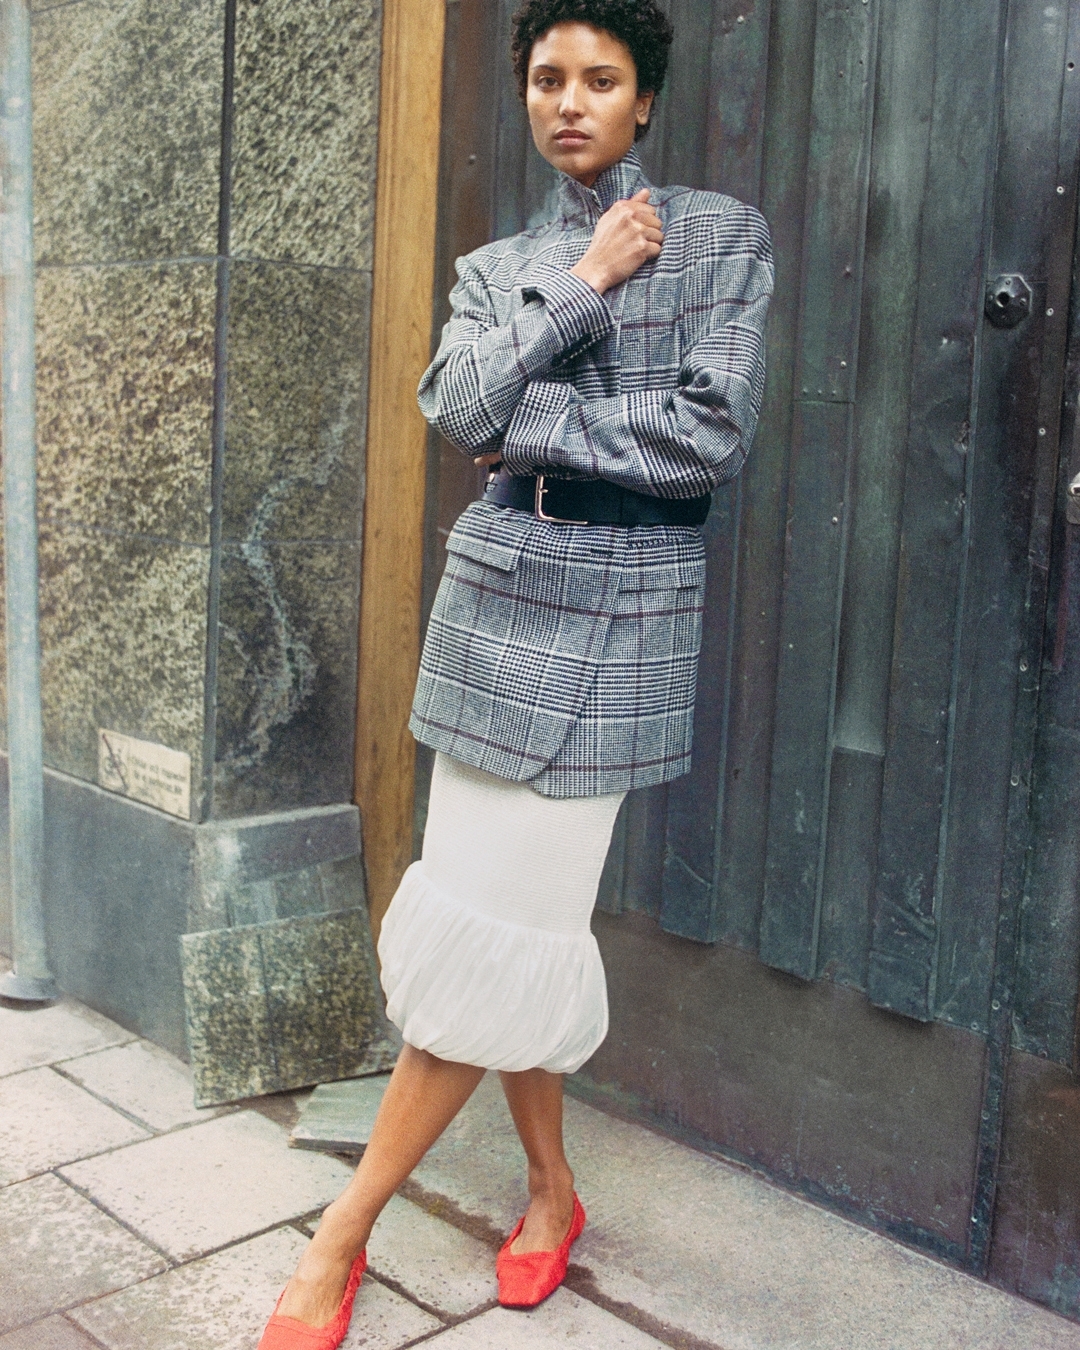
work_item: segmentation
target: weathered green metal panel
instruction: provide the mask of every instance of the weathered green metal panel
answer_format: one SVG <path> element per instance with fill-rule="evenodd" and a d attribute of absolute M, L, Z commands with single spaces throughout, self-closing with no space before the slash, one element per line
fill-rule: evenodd
<path fill-rule="evenodd" d="M 966 507 L 977 344 L 981 339 L 985 213 L 994 158 L 1000 23 L 997 5 L 972 7 L 966 0 L 942 0 L 938 17 L 931 151 L 922 227 L 910 427 L 907 444 L 875 918 L 867 987 L 874 1002 L 923 1020 L 931 1016 L 938 937 L 939 857 L 948 778 L 950 714 L 959 675 L 956 638 L 967 556 Z"/>
<path fill-rule="evenodd" d="M 1028 748 L 1021 751 L 1014 741 L 1034 713 L 1034 702 L 1021 691 L 1036 692 L 1045 613 L 1045 562 L 1032 574 L 1028 559 L 1046 555 L 1048 521 L 1038 522 L 1039 479 L 1054 483 L 1055 444 L 1064 351 L 1054 352 L 1046 309 L 1067 310 L 1068 292 L 1047 300 L 1051 213 L 1057 205 L 1059 131 L 1068 10 L 1041 0 L 1012 0 L 1009 9 L 991 239 L 984 275 L 1021 272 L 1037 295 L 1033 315 L 1016 328 L 1003 330 L 984 323 L 978 406 L 969 494 L 971 529 L 967 589 L 971 598 L 962 619 L 949 812 L 942 864 L 939 959 L 933 1015 L 986 1031 L 990 1023 L 990 993 L 995 963 L 1014 961 L 1015 919 L 1009 919 L 1007 936 L 998 932 L 999 908 L 1015 914 L 1019 877 L 1008 881 L 1007 816 L 1017 805 L 1010 800 L 1020 789 L 1026 833 Z"/>
<path fill-rule="evenodd" d="M 769 4 L 704 6 L 685 1 L 671 10 L 677 33 L 672 62 L 683 74 L 671 92 L 678 102 L 674 116 L 661 117 L 653 176 L 660 181 L 699 184 L 755 203 L 758 199 L 768 47 Z M 708 560 L 706 610 L 718 620 L 706 626 L 703 643 L 701 692 L 695 724 L 696 751 L 691 774 L 669 789 L 660 921 L 665 930 L 706 942 L 719 937 L 716 912 L 717 829 L 723 817 L 725 767 L 732 699 L 732 669 L 738 638 L 734 612 L 738 593 L 743 494 L 741 481 L 718 491 L 704 532 Z M 709 109 L 706 119 L 678 115 L 699 100 Z M 732 140 L 717 132 L 719 127 L 732 128 Z"/>
<path fill-rule="evenodd" d="M 844 561 L 852 427 L 851 410 L 858 353 L 860 301 L 876 63 L 876 5 L 824 0 L 817 6 L 814 82 L 795 394 L 797 409 L 788 492 L 788 520 L 769 812 L 768 848 L 759 947 L 763 961 L 808 979 L 815 973 L 826 830 L 835 683 L 836 639 Z"/>
<path fill-rule="evenodd" d="M 773 745 L 767 862 L 759 941 L 759 955 L 768 964 L 809 979 L 815 971 L 824 848 L 836 642 L 835 622 L 843 553 L 843 521 L 851 427 L 851 407 L 845 402 L 799 402 L 796 407 L 789 486 L 788 544 L 785 560 L 785 586 L 777 680 L 777 701 Z"/>
<path fill-rule="evenodd" d="M 919 258 L 918 246 L 929 153 L 938 0 L 908 0 L 882 8 L 867 221 L 846 568 L 840 620 L 832 767 L 818 971 L 865 988 L 874 889 L 892 645 L 904 456 L 910 407 L 912 354 Z"/>

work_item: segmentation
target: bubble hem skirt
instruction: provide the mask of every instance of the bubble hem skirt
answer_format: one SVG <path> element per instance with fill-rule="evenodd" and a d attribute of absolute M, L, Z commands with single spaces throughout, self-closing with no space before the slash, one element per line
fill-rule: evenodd
<path fill-rule="evenodd" d="M 409 1044 L 446 1060 L 513 1072 L 539 1067 L 555 1073 L 573 1073 L 595 1052 L 608 1031 L 608 1011 L 604 965 L 589 923 L 616 813 L 625 793 L 588 798 L 552 799 L 439 754 L 436 758 L 422 859 L 409 867 L 384 918 L 378 946 L 388 1015 Z"/>

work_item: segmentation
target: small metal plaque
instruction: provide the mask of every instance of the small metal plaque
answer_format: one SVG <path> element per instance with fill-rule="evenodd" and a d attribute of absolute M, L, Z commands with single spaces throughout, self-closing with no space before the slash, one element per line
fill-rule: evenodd
<path fill-rule="evenodd" d="M 191 758 L 188 753 L 105 729 L 99 729 L 99 786 L 185 819 L 190 819 Z"/>

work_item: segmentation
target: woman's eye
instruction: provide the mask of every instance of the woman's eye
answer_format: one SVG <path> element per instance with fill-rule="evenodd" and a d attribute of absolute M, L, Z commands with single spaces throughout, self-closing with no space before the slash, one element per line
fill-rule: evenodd
<path fill-rule="evenodd" d="M 607 89 L 613 87 L 613 81 L 607 77 L 601 77 L 594 82 L 596 87 L 599 89 Z"/>

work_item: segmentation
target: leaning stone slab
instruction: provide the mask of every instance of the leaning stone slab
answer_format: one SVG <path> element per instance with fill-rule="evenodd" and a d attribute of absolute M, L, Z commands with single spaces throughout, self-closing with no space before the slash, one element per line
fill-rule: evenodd
<path fill-rule="evenodd" d="M 192 933 L 180 938 L 188 1039 L 194 1076 L 196 1106 L 207 1106 L 390 1069 L 397 1054 L 382 1007 L 366 910 L 359 907 L 330 913 L 308 914 L 264 923 Z"/>
<path fill-rule="evenodd" d="M 329 1083 L 316 1087 L 303 1109 L 289 1140 L 293 1147 L 348 1154 L 361 1154 L 370 1137 L 371 1129 L 389 1078 L 389 1073 Z"/>

